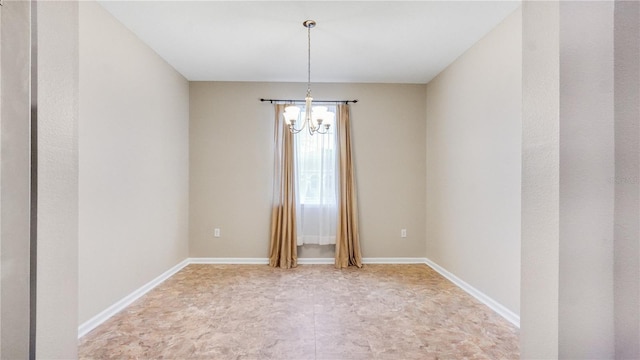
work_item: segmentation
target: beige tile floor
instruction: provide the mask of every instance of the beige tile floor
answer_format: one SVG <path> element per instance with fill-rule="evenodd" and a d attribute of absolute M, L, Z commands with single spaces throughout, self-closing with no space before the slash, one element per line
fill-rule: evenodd
<path fill-rule="evenodd" d="M 264 265 L 190 265 L 78 341 L 80 359 L 289 359 L 293 360 L 332 359 L 515 359 L 519 357 L 518 330 L 510 324 L 425 265 L 366 265 L 361 269 L 353 268 L 338 270 L 329 265 L 303 265 L 291 270 L 274 269 Z"/>

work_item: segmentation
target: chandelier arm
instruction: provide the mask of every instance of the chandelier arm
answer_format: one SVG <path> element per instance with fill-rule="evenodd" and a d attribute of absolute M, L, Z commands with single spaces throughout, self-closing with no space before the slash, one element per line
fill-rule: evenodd
<path fill-rule="evenodd" d="M 304 130 L 304 126 L 301 128 L 296 130 L 296 129 L 291 126 L 289 128 L 289 132 L 294 135 L 299 133 Z"/>
<path fill-rule="evenodd" d="M 302 127 L 301 127 L 298 129 L 295 128 L 295 126 L 291 125 L 288 126 L 289 130 L 292 134 L 297 134 L 304 130 L 306 125 L 306 121 L 303 121 Z"/>
<path fill-rule="evenodd" d="M 309 133 L 312 137 L 314 134 L 315 133 L 317 133 L 317 129 L 315 127 L 311 127 L 311 124 L 309 124 Z"/>
<path fill-rule="evenodd" d="M 329 132 L 328 127 L 327 129 L 326 127 L 324 132 L 320 130 L 320 127 L 317 128 L 319 129 L 316 129 L 315 133 L 322 134 L 328 134 Z"/>

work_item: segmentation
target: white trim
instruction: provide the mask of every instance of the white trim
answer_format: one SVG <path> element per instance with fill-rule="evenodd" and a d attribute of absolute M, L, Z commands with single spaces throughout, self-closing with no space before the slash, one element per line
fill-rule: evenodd
<path fill-rule="evenodd" d="M 424 263 L 457 286 L 490 308 L 505 319 L 520 329 L 520 317 L 516 314 L 493 299 L 462 280 L 442 267 L 425 257 Z"/>
<path fill-rule="evenodd" d="M 188 258 L 189 264 L 269 264 L 268 258 Z"/>
<path fill-rule="evenodd" d="M 101 324 L 125 308 L 164 281 L 175 274 L 189 264 L 189 259 L 185 259 L 159 276 L 144 285 L 123 298 L 82 324 L 78 328 L 78 338 L 82 337 Z"/>
<path fill-rule="evenodd" d="M 363 264 L 425 264 L 425 258 L 418 258 L 400 257 L 395 258 L 363 258 Z"/>
<path fill-rule="evenodd" d="M 336 262 L 334 258 L 298 258 L 297 263 L 300 265 L 308 265 L 317 264 L 332 265 Z"/>

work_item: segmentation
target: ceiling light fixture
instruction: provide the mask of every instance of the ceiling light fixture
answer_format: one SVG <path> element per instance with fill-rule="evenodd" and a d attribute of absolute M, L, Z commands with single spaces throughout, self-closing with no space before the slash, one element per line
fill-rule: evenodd
<path fill-rule="evenodd" d="M 311 82 L 311 37 L 310 33 L 312 28 L 316 26 L 315 20 L 305 20 L 302 25 L 307 28 L 308 38 L 308 66 L 307 91 L 305 99 L 305 111 L 302 126 L 297 129 L 295 126 L 300 117 L 301 109 L 297 106 L 287 106 L 283 115 L 291 133 L 296 134 L 302 131 L 306 127 L 311 135 L 315 133 L 322 134 L 326 134 L 329 130 L 335 114 L 329 112 L 325 106 L 320 106 L 312 107 L 313 99 L 311 95 L 311 90 L 310 86 Z"/>

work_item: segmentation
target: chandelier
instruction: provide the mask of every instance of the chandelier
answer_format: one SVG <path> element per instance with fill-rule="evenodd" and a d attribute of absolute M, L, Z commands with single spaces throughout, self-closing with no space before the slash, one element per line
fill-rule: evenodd
<path fill-rule="evenodd" d="M 312 28 L 316 26 L 315 20 L 305 20 L 302 25 L 307 28 L 308 38 L 308 53 L 307 90 L 305 100 L 305 111 L 300 128 L 296 128 L 296 123 L 300 120 L 301 110 L 298 106 L 287 106 L 283 115 L 290 132 L 295 135 L 307 128 L 311 136 L 316 133 L 321 134 L 327 134 L 335 115 L 329 112 L 325 106 L 312 106 L 313 99 L 311 95 L 311 90 L 310 86 L 311 82 L 311 38 L 310 33 Z"/>

